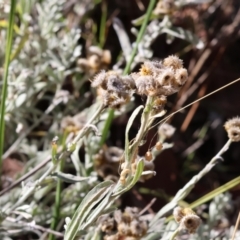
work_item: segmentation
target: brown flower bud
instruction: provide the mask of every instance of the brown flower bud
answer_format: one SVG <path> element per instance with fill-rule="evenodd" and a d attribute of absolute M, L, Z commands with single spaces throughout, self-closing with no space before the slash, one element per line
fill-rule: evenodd
<path fill-rule="evenodd" d="M 153 158 L 152 153 L 149 151 L 148 150 L 145 154 L 145 158 L 147 161 L 151 161 Z"/>
<path fill-rule="evenodd" d="M 161 142 L 157 142 L 155 145 L 156 150 L 160 151 L 161 149 L 162 151 L 163 146 Z"/>

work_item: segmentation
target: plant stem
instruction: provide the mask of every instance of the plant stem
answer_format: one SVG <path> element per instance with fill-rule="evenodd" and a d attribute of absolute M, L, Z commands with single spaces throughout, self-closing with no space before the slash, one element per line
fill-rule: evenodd
<path fill-rule="evenodd" d="M 58 179 L 57 182 L 56 193 L 55 198 L 55 202 L 54 207 L 52 220 L 51 227 L 52 230 L 55 230 L 59 221 L 60 212 L 61 204 L 61 197 L 62 183 L 61 179 Z M 66 145 L 67 133 L 66 130 L 63 135 L 62 145 L 64 150 L 66 149 Z M 63 159 L 61 159 L 59 163 L 59 171 L 62 172 L 64 168 L 64 163 L 65 163 Z M 49 240 L 55 240 L 56 238 L 56 236 L 52 233 L 50 233 L 49 238 Z"/>
<path fill-rule="evenodd" d="M 151 0 L 148 7 L 144 20 L 139 33 L 137 37 L 136 43 L 133 49 L 132 53 L 128 62 L 125 68 L 123 73 L 126 74 L 128 74 L 129 73 L 131 69 L 131 65 L 137 52 L 138 46 L 140 42 L 141 41 L 146 29 L 147 25 L 148 22 L 151 16 L 151 14 L 156 2 L 156 0 Z"/>
<path fill-rule="evenodd" d="M 173 233 L 169 240 L 174 240 L 176 236 L 177 236 L 179 232 L 179 228 L 177 228 Z"/>
<path fill-rule="evenodd" d="M 5 104 L 7 96 L 8 76 L 10 61 L 12 46 L 13 36 L 14 18 L 15 14 L 16 0 L 11 0 L 11 8 L 9 18 L 9 24 L 7 34 L 7 42 L 5 58 L 4 69 L 4 75 L 1 101 L 0 112 L 1 113 L 0 118 L 0 176 L 2 172 L 2 163 L 3 159 L 2 159 L 4 144 L 5 123 L 4 118 L 5 120 Z"/>
<path fill-rule="evenodd" d="M 147 129 L 146 129 L 149 124 L 149 119 L 151 115 L 152 106 L 153 98 L 154 97 L 148 97 L 146 102 L 145 109 L 144 107 L 143 113 L 141 117 L 141 125 L 136 137 L 133 143 L 130 147 L 130 151 L 133 152 L 135 152 L 139 145 L 142 140 L 142 139 L 145 134 Z"/>
<path fill-rule="evenodd" d="M 104 127 L 102 131 L 102 134 L 99 146 L 102 147 L 105 142 L 108 135 L 109 129 L 114 118 L 114 111 L 113 109 L 109 109 L 108 114 L 108 116 L 105 123 Z"/>

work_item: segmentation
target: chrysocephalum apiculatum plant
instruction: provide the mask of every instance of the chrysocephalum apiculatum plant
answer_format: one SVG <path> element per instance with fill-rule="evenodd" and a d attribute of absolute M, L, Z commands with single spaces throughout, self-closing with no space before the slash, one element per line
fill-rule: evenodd
<path fill-rule="evenodd" d="M 151 176 L 155 175 L 154 169 L 154 165 L 150 163 L 163 148 L 163 141 L 175 132 L 170 130 L 168 124 L 159 129 L 159 140 L 153 150 L 148 152 L 142 158 L 138 153 L 141 142 L 146 134 L 149 130 L 152 124 L 154 119 L 165 114 L 164 107 L 167 101 L 167 97 L 179 91 L 186 81 L 188 76 L 187 71 L 183 66 L 183 61 L 176 56 L 170 56 L 162 61 L 147 61 L 143 63 L 139 71 L 126 76 L 114 71 L 102 71 L 93 78 L 91 85 L 97 89 L 97 93 L 104 108 L 108 107 L 118 109 L 130 102 L 134 94 L 138 94 L 147 98 L 145 106 L 139 106 L 132 114 L 126 127 L 125 147 L 120 166 L 120 177 L 116 184 L 106 181 L 107 186 L 102 187 L 96 191 L 100 186 L 96 186 L 86 197 L 86 202 L 91 196 L 94 200 L 94 205 L 98 203 L 98 208 L 90 214 L 93 204 L 88 211 L 85 201 L 81 203 L 72 220 L 66 227 L 65 239 L 71 239 L 77 234 L 77 230 L 85 230 L 91 223 L 86 219 L 96 220 L 101 214 L 106 207 L 122 194 L 132 188 L 139 179 L 145 180 L 147 176 Z M 129 141 L 128 133 L 133 121 L 142 109 L 141 124 L 140 128 L 136 136 L 133 140 Z M 102 191 L 102 198 L 97 194 Z M 93 196 L 98 197 L 96 200 Z M 104 185 L 104 182 L 99 185 Z"/>

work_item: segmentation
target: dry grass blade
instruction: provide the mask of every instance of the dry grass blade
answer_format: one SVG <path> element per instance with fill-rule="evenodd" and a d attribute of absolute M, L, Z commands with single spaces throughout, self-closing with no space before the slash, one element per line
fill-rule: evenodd
<path fill-rule="evenodd" d="M 235 236 L 240 223 L 240 212 L 239 212 L 237 220 L 235 226 L 232 236 L 231 240 L 235 240 Z"/>

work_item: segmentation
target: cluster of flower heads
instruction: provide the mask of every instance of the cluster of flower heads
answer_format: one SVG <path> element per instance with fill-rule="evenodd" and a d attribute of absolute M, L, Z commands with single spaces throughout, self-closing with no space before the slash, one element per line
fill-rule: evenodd
<path fill-rule="evenodd" d="M 110 107 L 117 108 L 126 103 L 130 101 L 131 97 L 134 93 L 141 95 L 150 96 L 155 97 L 154 108 L 158 111 L 162 110 L 166 103 L 166 97 L 177 92 L 185 83 L 188 77 L 187 70 L 183 66 L 182 60 L 175 56 L 170 56 L 159 62 L 154 62 L 148 61 L 143 64 L 138 72 L 134 72 L 128 76 L 122 76 L 116 72 L 112 71 L 107 72 L 103 71 L 96 75 L 92 83 L 92 87 L 97 87 L 101 89 L 100 95 L 102 95 L 103 99 L 105 105 Z"/>
<path fill-rule="evenodd" d="M 126 207 L 125 211 L 123 213 L 119 210 L 115 211 L 112 218 L 108 215 L 104 218 L 106 219 L 101 219 L 101 224 L 100 222 L 102 232 L 104 233 L 104 240 L 117 240 L 121 239 L 130 240 L 140 240 L 146 234 L 148 227 L 148 225 L 146 221 L 141 219 L 141 216 L 139 216 L 139 212 L 138 208 L 136 208 Z"/>
<path fill-rule="evenodd" d="M 186 230 L 190 233 L 195 233 L 197 229 L 201 223 L 201 219 L 200 218 L 192 209 L 188 208 L 186 208 L 176 207 L 173 212 L 173 215 L 176 222 L 179 223 L 179 229 L 182 230 Z"/>
<path fill-rule="evenodd" d="M 240 141 L 240 118 L 238 117 L 234 117 L 236 118 L 231 119 L 226 122 L 224 126 L 228 134 L 229 139 L 231 139 L 231 141 L 236 142 Z"/>
<path fill-rule="evenodd" d="M 183 66 L 182 60 L 175 56 L 170 56 L 162 61 L 164 62 L 152 62 L 148 61 L 144 63 L 138 73 L 133 73 L 130 75 L 134 78 L 136 85 L 137 93 L 141 95 L 154 96 L 168 96 L 180 90 L 180 89 L 185 83 L 188 77 L 187 70 Z"/>

